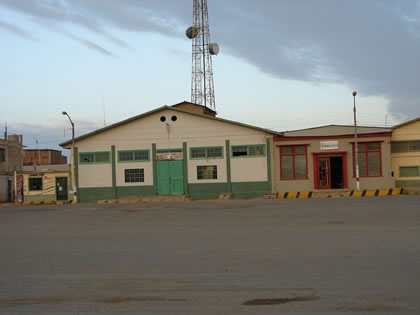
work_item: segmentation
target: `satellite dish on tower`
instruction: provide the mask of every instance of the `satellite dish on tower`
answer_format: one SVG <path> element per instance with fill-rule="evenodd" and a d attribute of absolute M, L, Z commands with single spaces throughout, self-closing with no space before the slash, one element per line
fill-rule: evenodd
<path fill-rule="evenodd" d="M 220 51 L 219 46 L 217 43 L 212 43 L 208 45 L 208 48 L 211 55 L 218 55 L 219 51 Z"/>
<path fill-rule="evenodd" d="M 192 40 L 192 70 L 191 93 L 191 101 L 196 104 L 203 105 L 215 111 L 214 83 L 213 78 L 212 61 L 211 57 L 218 54 L 220 49 L 218 43 L 210 43 L 210 35 L 208 19 L 208 15 L 207 0 L 193 0 L 193 23 L 186 31 L 186 36 Z"/>
<path fill-rule="evenodd" d="M 186 30 L 186 35 L 189 39 L 193 39 L 197 37 L 199 32 L 199 31 L 198 27 L 192 26 L 190 27 Z"/>

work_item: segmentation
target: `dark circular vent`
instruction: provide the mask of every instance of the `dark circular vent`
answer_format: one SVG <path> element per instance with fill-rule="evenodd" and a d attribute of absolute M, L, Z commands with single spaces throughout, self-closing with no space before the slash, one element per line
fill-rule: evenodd
<path fill-rule="evenodd" d="M 161 116 L 160 119 L 161 122 L 165 122 L 166 121 L 166 117 L 165 116 Z"/>
<path fill-rule="evenodd" d="M 172 116 L 171 119 L 172 121 L 176 121 L 177 120 L 177 116 Z"/>

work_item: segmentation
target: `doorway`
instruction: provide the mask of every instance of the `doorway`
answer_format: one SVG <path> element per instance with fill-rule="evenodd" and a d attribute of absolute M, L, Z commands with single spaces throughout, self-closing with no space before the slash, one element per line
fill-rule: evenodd
<path fill-rule="evenodd" d="M 67 177 L 56 177 L 56 200 L 65 201 L 69 200 L 68 199 L 68 192 Z"/>
<path fill-rule="evenodd" d="M 157 193 L 160 195 L 184 195 L 184 183 L 183 164 L 183 160 L 164 160 L 162 161 L 157 161 Z"/>
<path fill-rule="evenodd" d="M 341 189 L 345 188 L 344 177 L 345 179 L 344 170 L 344 161 L 343 156 L 330 156 L 326 157 L 317 157 L 317 189 Z"/>

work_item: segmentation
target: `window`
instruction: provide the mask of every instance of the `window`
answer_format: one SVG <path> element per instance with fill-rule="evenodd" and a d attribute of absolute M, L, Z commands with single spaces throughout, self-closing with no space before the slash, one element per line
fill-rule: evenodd
<path fill-rule="evenodd" d="M 125 182 L 128 183 L 144 182 L 144 169 L 125 169 Z"/>
<path fill-rule="evenodd" d="M 190 158 L 193 159 L 206 159 L 223 158 L 223 147 L 205 147 L 201 148 L 191 148 L 190 151 Z"/>
<path fill-rule="evenodd" d="M 381 165 L 381 146 L 380 142 L 371 142 L 367 143 L 358 143 L 358 153 L 359 175 L 361 177 L 369 177 L 382 176 Z M 354 144 L 353 145 L 353 163 L 355 163 Z M 355 175 L 355 167 L 353 167 L 354 171 L 354 177 Z"/>
<path fill-rule="evenodd" d="M 136 162 L 149 161 L 149 150 L 134 150 L 132 151 L 118 151 L 118 158 L 119 162 Z"/>
<path fill-rule="evenodd" d="M 391 142 L 391 152 L 394 153 L 398 153 L 413 152 L 420 151 L 420 140 L 411 140 L 409 141 L 405 141 Z"/>
<path fill-rule="evenodd" d="M 110 152 L 94 152 L 92 153 L 80 153 L 80 164 L 103 163 L 109 163 L 110 161 Z"/>
<path fill-rule="evenodd" d="M 294 145 L 290 146 L 281 146 L 280 149 L 281 176 L 281 179 L 287 180 L 290 179 L 307 179 L 307 149 L 306 145 Z"/>
<path fill-rule="evenodd" d="M 217 166 L 215 165 L 211 165 L 207 166 L 197 166 L 197 179 L 200 180 L 213 179 L 217 179 Z"/>
<path fill-rule="evenodd" d="M 5 161 L 5 150 L 4 148 L 0 148 L 0 162 Z"/>
<path fill-rule="evenodd" d="M 35 178 L 29 178 L 29 191 L 42 191 L 42 177 L 37 177 Z"/>
<path fill-rule="evenodd" d="M 232 155 L 233 157 L 250 156 L 248 157 L 255 156 L 265 156 L 265 145 L 260 144 L 262 145 L 248 145 L 236 146 L 232 146 Z"/>
<path fill-rule="evenodd" d="M 400 177 L 415 177 L 420 176 L 420 166 L 401 166 L 399 170 L 400 174 L 399 172 Z"/>

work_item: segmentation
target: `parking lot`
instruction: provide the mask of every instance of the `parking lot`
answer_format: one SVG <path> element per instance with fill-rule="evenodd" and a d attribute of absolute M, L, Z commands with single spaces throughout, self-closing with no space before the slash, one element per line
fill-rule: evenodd
<path fill-rule="evenodd" d="M 0 206 L 0 313 L 15 312 L 124 312 L 152 314 L 273 314 L 282 312 L 393 313 L 420 312 L 420 284 L 418 280 L 420 261 L 420 196 L 401 196 L 388 197 L 286 200 L 227 200 L 168 203 L 46 205 L 40 206 Z"/>

